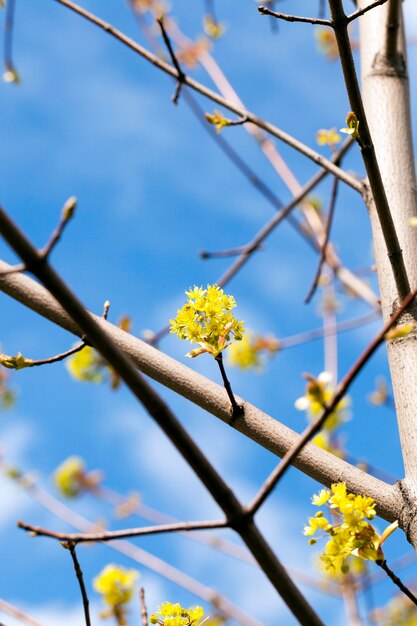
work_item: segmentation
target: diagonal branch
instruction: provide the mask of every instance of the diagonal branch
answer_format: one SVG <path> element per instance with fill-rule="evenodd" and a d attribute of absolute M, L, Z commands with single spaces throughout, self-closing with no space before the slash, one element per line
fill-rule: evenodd
<path fill-rule="evenodd" d="M 258 11 L 263 15 L 267 15 L 286 21 L 291 22 L 295 22 L 308 23 L 316 25 L 330 26 L 332 24 L 329 20 L 318 18 L 303 17 L 299 16 L 285 14 L 278 12 L 272 10 L 264 6 L 258 6 Z"/>
<path fill-rule="evenodd" d="M 230 404 L 224 389 L 209 379 L 135 337 L 97 316 L 93 317 L 112 339 L 133 361 L 142 372 L 199 406 L 230 425 Z M 383 482 L 314 445 L 308 444 L 294 460 L 294 466 L 318 481 L 328 486 L 334 482 L 344 481 L 352 493 L 365 493 L 374 498 L 378 508 L 378 514 L 389 521 L 397 519 L 402 502 L 402 498 L 398 488 Z M 45 288 L 26 276 L 16 275 L 0 277 L 0 289 L 29 308 L 75 335 L 82 336 L 83 332 L 72 320 Z M 232 424 L 234 428 L 281 458 L 298 439 L 298 435 L 274 418 L 266 414 L 248 402 L 244 402 L 245 414 Z M 7 264 L 0 262 L 0 269 L 7 269 Z M 244 401 L 238 397 L 239 403 Z"/>
<path fill-rule="evenodd" d="M 323 626 L 323 623 L 298 589 L 256 526 L 251 515 L 247 515 L 244 508 L 226 483 L 186 431 L 166 404 L 137 370 L 130 358 L 118 347 L 72 293 L 60 277 L 17 227 L 3 209 L 0 209 L 0 232 L 8 243 L 27 265 L 30 270 L 47 288 L 73 320 L 81 327 L 88 340 L 100 353 L 116 371 L 134 395 L 175 446 L 227 517 L 229 525 L 241 536 L 263 571 L 290 610 L 303 626 Z"/>
<path fill-rule="evenodd" d="M 341 382 L 334 394 L 330 402 L 324 407 L 324 411 L 317 419 L 308 426 L 295 444 L 286 454 L 276 468 L 270 475 L 258 493 L 250 504 L 248 509 L 252 514 L 256 513 L 276 486 L 288 469 L 305 444 L 320 431 L 326 420 L 331 414 L 345 395 L 355 379 L 377 349 L 384 341 L 387 333 L 398 321 L 401 316 L 411 304 L 417 295 L 417 287 L 413 292 L 408 295 L 357 360 Z"/>

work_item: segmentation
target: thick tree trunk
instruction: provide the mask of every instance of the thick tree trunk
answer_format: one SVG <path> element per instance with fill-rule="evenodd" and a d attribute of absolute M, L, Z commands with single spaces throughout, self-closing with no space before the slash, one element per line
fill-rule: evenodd
<path fill-rule="evenodd" d="M 397 2 L 399 15 L 399 26 L 397 35 L 396 54 L 386 54 L 387 28 L 388 20 L 395 31 L 395 20 L 388 18 L 392 0 L 386 4 L 369 11 L 360 20 L 360 39 L 362 83 L 364 104 L 388 200 L 402 250 L 411 290 L 417 285 L 417 228 L 410 225 L 410 218 L 417 215 L 417 189 L 412 138 L 408 76 L 401 6 L 401 2 Z M 401 522 L 412 544 L 417 548 L 417 525 L 415 521 L 417 513 L 417 334 L 415 331 L 405 338 L 388 344 L 388 353 L 404 463 L 405 479 L 401 482 L 406 504 Z M 389 260 L 374 206 L 370 201 L 370 212 L 384 319 L 387 319 L 398 304 L 398 297 Z M 417 320 L 415 304 L 401 321 Z M 359 0 L 359 8 L 372 4 L 371 0 Z"/>

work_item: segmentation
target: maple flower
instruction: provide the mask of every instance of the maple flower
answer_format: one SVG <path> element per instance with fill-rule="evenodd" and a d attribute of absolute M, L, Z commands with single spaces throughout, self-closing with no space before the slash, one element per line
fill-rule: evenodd
<path fill-rule="evenodd" d="M 186 609 L 178 603 L 173 604 L 169 602 L 165 602 L 158 608 L 156 613 L 150 615 L 150 623 L 162 626 L 199 626 L 203 623 L 202 620 L 204 613 L 203 609 L 199 606 L 194 606 Z"/>
<path fill-rule="evenodd" d="M 135 570 L 127 570 L 120 566 L 112 564 L 108 564 L 93 581 L 94 589 L 98 592 L 103 595 L 103 601 L 109 606 L 108 610 L 102 613 L 100 617 L 109 617 L 114 616 L 120 626 L 124 626 L 127 624 L 126 617 L 126 606 L 132 598 L 135 590 L 135 582 L 140 574 Z"/>
<path fill-rule="evenodd" d="M 330 60 L 335 60 L 339 55 L 337 43 L 335 35 L 333 31 L 327 28 L 316 28 L 315 34 L 317 45 L 320 51 Z"/>
<path fill-rule="evenodd" d="M 208 285 L 206 289 L 196 286 L 185 293 L 188 297 L 187 303 L 178 311 L 175 319 L 170 320 L 170 332 L 177 335 L 180 339 L 184 339 L 201 346 L 185 354 L 191 358 L 195 357 L 206 352 L 215 357 L 229 345 L 232 339 L 240 341 L 245 331 L 243 322 L 236 319 L 230 311 L 236 306 L 235 297 L 224 294 L 223 290 L 216 285 Z"/>
<path fill-rule="evenodd" d="M 327 145 L 332 147 L 341 141 L 341 137 L 335 127 L 330 129 L 321 129 L 317 131 L 316 136 L 316 140 L 318 145 Z"/>
<path fill-rule="evenodd" d="M 313 545 L 317 541 L 314 537 L 317 531 L 327 533 L 330 537 L 320 558 L 325 570 L 335 573 L 346 573 L 350 570 L 346 560 L 351 555 L 359 557 L 365 560 L 385 561 L 381 545 L 398 526 L 397 522 L 392 523 L 380 537 L 368 520 L 372 520 L 376 516 L 374 500 L 369 497 L 348 493 L 345 483 L 336 483 L 331 486 L 331 490 L 323 489 L 311 499 L 314 506 L 326 505 L 336 523 L 326 518 L 321 510 L 317 512 L 315 516 L 309 518 L 309 523 L 304 528 L 304 535 L 313 538 L 308 542 Z"/>
<path fill-rule="evenodd" d="M 225 31 L 225 26 L 222 22 L 218 22 L 212 15 L 206 15 L 204 19 L 204 23 L 203 24 L 204 28 L 204 32 L 212 39 L 218 39 L 222 37 Z"/>
<path fill-rule="evenodd" d="M 305 395 L 297 399 L 295 403 L 295 409 L 306 411 L 309 417 L 312 421 L 321 414 L 327 404 L 332 398 L 334 391 L 330 384 L 332 378 L 330 372 L 323 372 L 316 378 L 309 374 L 304 375 L 307 380 L 306 392 Z M 349 399 L 345 396 L 337 405 L 332 413 L 328 417 L 324 426 L 327 430 L 333 430 L 349 418 L 348 417 L 346 410 L 349 405 Z"/>

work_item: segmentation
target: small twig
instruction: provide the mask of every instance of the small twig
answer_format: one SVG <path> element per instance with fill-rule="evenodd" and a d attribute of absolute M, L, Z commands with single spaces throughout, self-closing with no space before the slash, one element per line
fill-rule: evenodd
<path fill-rule="evenodd" d="M 297 16 L 285 14 L 278 12 L 272 10 L 264 6 L 258 6 L 258 11 L 263 15 L 267 15 L 290 22 L 300 22 L 326 26 L 331 26 L 331 22 L 329 20 L 318 18 L 314 18 Z"/>
<path fill-rule="evenodd" d="M 175 105 L 177 105 L 183 84 L 184 84 L 186 77 L 180 66 L 177 58 L 175 54 L 169 37 L 164 24 L 164 20 L 162 16 L 156 19 L 160 27 L 163 39 L 165 44 L 167 48 L 172 62 L 174 66 L 177 71 L 177 84 L 172 100 Z"/>
<path fill-rule="evenodd" d="M 85 341 L 82 341 L 72 348 L 64 352 L 49 358 L 38 360 L 33 361 L 30 367 L 35 367 L 54 363 L 59 362 L 80 351 L 87 345 Z"/>
<path fill-rule="evenodd" d="M 233 256 L 237 256 L 247 252 L 247 246 L 241 246 L 243 247 L 229 249 L 227 250 L 215 252 L 201 251 L 199 255 L 201 259 L 222 258 L 232 257 Z M 258 244 L 253 251 L 262 249 L 265 247 L 261 244 Z"/>
<path fill-rule="evenodd" d="M 382 568 L 386 572 L 389 577 L 400 590 L 417 606 L 417 598 L 404 584 L 399 578 L 388 566 L 386 560 L 375 560 L 376 564 Z"/>
<path fill-rule="evenodd" d="M 64 533 L 52 531 L 44 528 L 19 521 L 17 526 L 35 536 L 44 536 L 61 541 L 67 541 L 74 544 L 89 542 L 105 542 L 123 538 L 174 532 L 181 532 L 210 529 L 224 528 L 228 526 L 227 521 L 180 522 L 176 523 L 144 527 L 113 531 L 105 531 L 93 533 Z"/>
<path fill-rule="evenodd" d="M 140 600 L 141 606 L 141 614 L 142 626 L 148 626 L 148 618 L 146 605 L 145 600 L 145 592 L 143 587 L 141 587 L 139 593 Z"/>
<path fill-rule="evenodd" d="M 346 17 L 348 23 L 358 18 L 376 7 L 386 3 L 389 0 L 376 0 L 374 3 L 354 12 Z"/>
<path fill-rule="evenodd" d="M 309 441 L 320 431 L 326 420 L 346 394 L 352 383 L 381 343 L 384 342 L 386 333 L 392 328 L 417 295 L 417 288 L 404 299 L 402 303 L 392 316 L 384 325 L 360 356 L 346 375 L 339 385 L 331 400 L 326 406 L 322 414 L 306 428 L 295 443 L 282 458 L 275 469 L 266 480 L 256 496 L 248 506 L 247 511 L 254 515 L 259 509 L 276 486 L 288 469 L 295 458 Z"/>
<path fill-rule="evenodd" d="M 331 228 L 333 220 L 335 206 L 338 188 L 338 179 L 334 178 L 332 188 L 330 203 L 325 228 L 325 236 L 320 251 L 319 261 L 315 276 L 309 291 L 304 301 L 307 305 L 311 300 L 318 286 L 326 258 L 327 246 L 329 241 Z"/>
<path fill-rule="evenodd" d="M 81 568 L 76 554 L 75 544 L 71 542 L 61 544 L 64 548 L 69 550 L 71 555 L 76 575 L 79 585 L 82 597 L 86 626 L 91 626 L 89 611 L 89 601 L 84 582 Z"/>
<path fill-rule="evenodd" d="M 12 82 L 19 82 L 18 75 L 15 69 L 13 61 L 13 34 L 14 22 L 15 4 L 15 0 L 8 0 L 6 7 L 6 17 L 4 27 L 4 60 L 5 66 L 7 71 L 11 72 L 17 79 Z"/>
<path fill-rule="evenodd" d="M 76 210 L 77 201 L 75 197 L 70 197 L 65 203 L 62 210 L 61 217 L 60 221 L 57 227 L 53 233 L 49 241 L 46 245 L 41 252 L 41 256 L 46 260 L 50 254 L 59 241 L 66 226 L 74 214 L 75 208 Z"/>
<path fill-rule="evenodd" d="M 225 388 L 232 405 L 232 420 L 233 420 L 244 413 L 244 408 L 236 402 L 230 383 L 227 377 L 223 362 L 223 356 L 221 351 L 215 358 L 219 366 L 224 385 Z"/>

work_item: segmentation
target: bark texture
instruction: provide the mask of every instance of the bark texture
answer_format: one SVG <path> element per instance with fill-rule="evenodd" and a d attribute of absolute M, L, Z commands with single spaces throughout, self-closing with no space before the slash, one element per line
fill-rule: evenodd
<path fill-rule="evenodd" d="M 412 137 L 409 86 L 401 4 L 399 3 L 399 26 L 393 55 L 386 47 L 389 9 L 390 2 L 370 11 L 360 18 L 360 38 L 362 89 L 365 108 L 387 196 L 403 255 L 411 289 L 417 285 L 417 228 L 410 226 L 410 218 L 417 215 L 417 189 Z M 405 338 L 388 343 L 387 349 L 404 463 L 405 477 L 401 485 L 405 499 L 401 522 L 412 544 L 417 547 L 416 507 L 417 499 L 417 334 L 415 330 Z M 371 199 L 369 205 L 384 319 L 388 318 L 398 305 L 398 297 L 390 264 L 373 204 Z M 417 306 L 413 306 L 400 322 L 417 321 Z M 359 0 L 359 9 L 371 4 L 372 0 Z"/>

